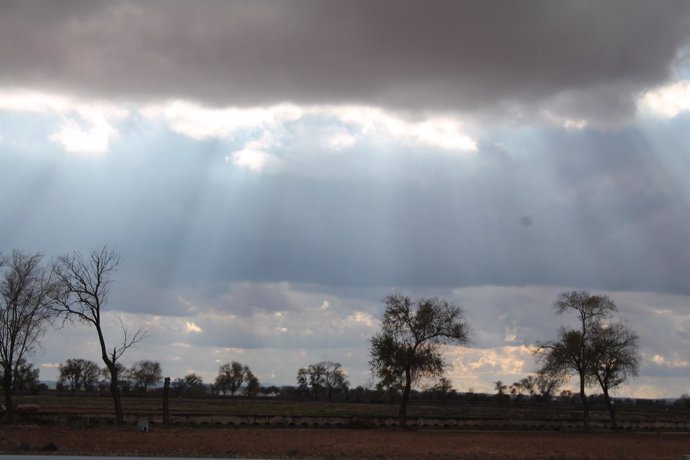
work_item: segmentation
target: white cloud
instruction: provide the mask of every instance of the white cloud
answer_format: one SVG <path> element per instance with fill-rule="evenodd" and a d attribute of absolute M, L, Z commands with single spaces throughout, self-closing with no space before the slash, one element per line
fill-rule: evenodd
<path fill-rule="evenodd" d="M 90 125 L 67 119 L 60 128 L 60 129 L 51 135 L 50 140 L 60 145 L 67 152 L 73 153 L 94 154 L 102 154 L 108 151 L 110 142 L 118 133 L 112 126 L 105 122 L 94 123 Z"/>
<path fill-rule="evenodd" d="M 335 132 L 326 142 L 327 148 L 337 151 L 349 149 L 355 145 L 359 135 L 386 137 L 396 141 L 422 145 L 454 152 L 473 152 L 477 150 L 476 142 L 467 134 L 464 124 L 456 117 L 437 115 L 407 119 L 396 113 L 376 107 L 343 105 L 301 106 L 286 103 L 267 106 L 209 108 L 185 100 L 172 100 L 166 102 L 131 108 L 145 119 L 163 121 L 175 132 L 199 140 L 211 138 L 231 139 L 239 132 L 252 133 L 259 129 L 262 133 L 272 132 L 274 136 L 283 136 L 287 124 L 301 120 L 308 116 L 324 118 L 335 118 L 351 129 Z M 77 99 L 66 95 L 24 90 L 0 90 L 0 110 L 58 115 L 64 121 L 59 129 L 50 135 L 50 140 L 60 145 L 65 151 L 73 153 L 100 154 L 107 152 L 113 139 L 119 135 L 115 123 L 130 115 L 130 111 L 113 102 Z M 259 148 L 251 143 L 231 155 L 233 163 L 255 171 L 262 170 L 277 158 L 264 148 Z"/>
<path fill-rule="evenodd" d="M 690 110 L 690 80 L 682 80 L 672 84 L 656 88 L 643 94 L 638 100 L 638 110 L 644 113 L 659 117 L 668 118 L 673 118 L 682 112 Z"/>
<path fill-rule="evenodd" d="M 664 356 L 659 354 L 656 354 L 651 357 L 650 361 L 656 364 L 661 366 L 665 366 L 671 368 L 685 368 L 690 366 L 690 363 L 687 361 L 676 357 L 672 359 L 669 359 Z"/>
<path fill-rule="evenodd" d="M 433 119 L 419 123 L 415 123 L 410 126 L 410 138 L 418 142 L 452 151 L 458 151 L 471 152 L 477 150 L 476 142 L 462 132 L 462 126 L 458 121 L 448 118 L 441 118 L 437 119 Z"/>
<path fill-rule="evenodd" d="M 447 375 L 451 380 L 458 391 L 466 391 L 470 388 L 477 392 L 493 392 L 493 382 L 501 379 L 504 383 L 509 384 L 527 375 L 533 371 L 534 361 L 529 347 L 523 346 L 505 346 L 485 349 L 458 347 L 445 347 L 445 356 L 450 365 L 447 371 Z"/>
<path fill-rule="evenodd" d="M 364 106 L 300 106 L 284 104 L 264 107 L 210 109 L 182 101 L 174 101 L 167 104 L 145 107 L 142 112 L 147 117 L 165 119 L 176 132 L 198 139 L 213 137 L 232 137 L 237 130 L 261 129 L 266 130 L 276 128 L 290 122 L 295 122 L 307 116 L 336 117 L 342 122 L 359 128 L 364 133 L 389 136 L 403 141 L 419 143 L 452 151 L 477 151 L 476 143 L 463 131 L 463 125 L 458 119 L 447 116 L 442 117 L 436 116 L 414 121 L 409 121 L 393 113 L 380 108 Z M 349 148 L 355 144 L 356 138 L 352 133 L 340 132 L 329 138 L 329 147 L 338 150 Z"/>
<path fill-rule="evenodd" d="M 256 172 L 262 171 L 267 165 L 276 163 L 278 162 L 278 158 L 267 152 L 259 150 L 255 150 L 250 148 L 245 148 L 241 150 L 233 152 L 227 159 L 236 165 Z"/>
<path fill-rule="evenodd" d="M 218 109 L 207 108 L 193 103 L 178 100 L 156 105 L 150 105 L 143 108 L 141 112 L 146 118 L 161 119 L 168 123 L 174 131 L 195 139 L 232 137 L 238 130 L 269 129 L 301 118 L 304 113 L 303 109 L 294 105 L 282 104 L 266 107 L 241 108 L 235 107 L 230 107 Z"/>
<path fill-rule="evenodd" d="M 368 327 L 373 327 L 376 321 L 374 317 L 370 314 L 365 312 L 358 311 L 353 314 L 349 315 L 346 319 L 348 321 L 352 321 L 356 323 L 360 323 Z"/>
<path fill-rule="evenodd" d="M 4 110 L 13 111 L 41 113 L 47 113 L 51 112 L 58 113 L 66 113 L 74 110 L 75 102 L 68 97 L 59 95 L 41 92 L 16 89 L 10 90 L 0 90 L 0 109 Z"/>
<path fill-rule="evenodd" d="M 63 121 L 59 129 L 50 135 L 49 139 L 58 144 L 67 152 L 85 154 L 101 154 L 107 152 L 111 141 L 118 136 L 118 131 L 113 124 L 128 116 L 129 112 L 123 108 L 112 104 L 100 101 L 84 101 L 61 95 L 40 92 L 14 89 L 16 90 L 0 90 L 0 110 L 48 114 L 60 116 Z"/>
<path fill-rule="evenodd" d="M 658 364 L 662 364 L 666 361 L 664 357 L 663 356 L 656 354 L 658 355 L 654 355 L 651 359 L 654 363 Z"/>
<path fill-rule="evenodd" d="M 270 166 L 274 166 L 280 163 L 280 159 L 267 150 L 277 145 L 277 143 L 272 135 L 269 131 L 265 131 L 260 139 L 251 141 L 245 144 L 243 149 L 233 152 L 225 158 L 229 161 L 239 167 L 245 168 L 255 172 L 260 172 Z"/>
<path fill-rule="evenodd" d="M 191 333 L 199 333 L 203 332 L 201 327 L 198 326 L 198 325 L 191 321 L 186 321 L 185 325 L 186 327 L 186 332 Z"/>
<path fill-rule="evenodd" d="M 477 373 L 501 373 L 514 375 L 518 375 L 532 371 L 533 360 L 530 347 L 524 346 L 505 346 L 485 349 L 478 349 L 456 348 L 449 350 L 448 354 L 458 357 L 453 361 L 454 371 L 459 371 Z"/>
<path fill-rule="evenodd" d="M 542 110 L 541 115 L 549 122 L 561 126 L 569 130 L 580 130 L 586 128 L 589 124 L 587 120 L 583 119 L 575 119 L 567 117 L 560 116 L 555 114 L 548 110 Z"/>
<path fill-rule="evenodd" d="M 250 107 L 246 108 L 232 107 L 212 109 L 188 102 L 179 100 L 161 104 L 145 106 L 141 112 L 147 118 L 165 120 L 175 132 L 197 139 L 233 137 L 239 130 L 272 130 L 302 119 L 307 116 L 326 117 L 334 117 L 366 134 L 391 137 L 400 141 L 417 143 L 450 151 L 472 152 L 477 150 L 476 142 L 465 132 L 463 123 L 456 118 L 449 116 L 434 116 L 411 121 L 404 119 L 396 114 L 377 107 L 340 105 L 304 106 L 281 104 L 263 107 Z M 351 147 L 358 141 L 355 134 L 347 132 L 337 132 L 327 142 L 328 147 L 335 150 L 343 150 Z M 248 153 L 244 155 L 254 158 L 262 156 Z"/>
<path fill-rule="evenodd" d="M 358 127 L 364 134 L 385 135 L 401 141 L 417 143 L 439 148 L 450 151 L 467 152 L 473 152 L 477 150 L 476 142 L 465 133 L 463 123 L 459 120 L 449 116 L 437 116 L 415 121 L 409 121 L 395 114 L 376 107 L 358 106 L 324 106 L 319 109 L 325 113 L 331 113 L 345 123 Z"/>
<path fill-rule="evenodd" d="M 631 382 L 627 382 L 614 390 L 614 395 L 617 396 L 639 398 L 651 398 L 676 397 L 690 392 L 690 388 L 687 377 L 684 376 L 672 378 L 659 378 L 642 376 Z"/>
<path fill-rule="evenodd" d="M 356 142 L 356 138 L 350 134 L 345 132 L 340 132 L 335 134 L 329 139 L 328 146 L 332 149 L 337 151 L 344 150 L 350 148 L 354 146 Z"/>
<path fill-rule="evenodd" d="M 231 347 L 225 347 L 223 348 L 214 350 L 214 354 L 218 355 L 221 354 L 245 354 L 246 350 L 241 348 Z"/>

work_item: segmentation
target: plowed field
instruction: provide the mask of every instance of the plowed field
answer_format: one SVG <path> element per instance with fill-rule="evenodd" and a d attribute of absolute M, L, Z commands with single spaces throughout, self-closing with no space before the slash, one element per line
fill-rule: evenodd
<path fill-rule="evenodd" d="M 68 426 L 42 425 L 0 426 L 0 453 L 11 454 L 103 455 L 222 457 L 279 458 L 385 458 L 408 459 L 428 458 L 467 459 L 482 459 L 615 460 L 634 459 L 679 460 L 690 453 L 690 434 L 541 432 L 492 432 L 376 430 L 216 428 L 169 428 L 155 427 L 147 433 L 138 432 L 133 426 L 83 428 Z"/>

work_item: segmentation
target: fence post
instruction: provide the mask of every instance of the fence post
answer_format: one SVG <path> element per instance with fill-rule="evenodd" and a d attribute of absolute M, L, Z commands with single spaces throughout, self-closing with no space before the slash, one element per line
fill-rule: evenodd
<path fill-rule="evenodd" d="M 164 425 L 170 425 L 169 406 L 169 397 L 170 377 L 166 377 L 164 381 L 163 398 L 163 421 Z"/>

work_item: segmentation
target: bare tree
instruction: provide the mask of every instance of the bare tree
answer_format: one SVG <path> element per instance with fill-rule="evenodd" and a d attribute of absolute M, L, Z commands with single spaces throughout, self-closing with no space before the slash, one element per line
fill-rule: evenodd
<path fill-rule="evenodd" d="M 611 418 L 612 429 L 617 429 L 617 423 L 614 404 L 610 396 L 610 391 L 625 382 L 629 376 L 637 376 L 640 362 L 638 339 L 637 334 L 620 321 L 612 324 L 599 324 L 592 331 L 592 346 L 591 371 L 594 377 L 601 387 Z"/>
<path fill-rule="evenodd" d="M 563 385 L 564 381 L 562 375 L 539 372 L 537 375 L 535 383 L 541 398 L 546 401 L 550 401 L 559 388 Z"/>
<path fill-rule="evenodd" d="M 34 393 L 39 389 L 40 385 L 39 377 L 40 373 L 39 369 L 35 367 L 32 363 L 27 362 L 24 358 L 17 363 L 13 388 L 15 393 Z M 0 368 L 0 379 L 1 381 L 4 377 Z"/>
<path fill-rule="evenodd" d="M 251 372 L 248 366 L 243 365 L 238 362 L 234 361 L 231 363 L 226 363 L 219 367 L 218 374 L 215 381 L 216 388 L 222 391 L 224 396 L 228 390 L 233 397 L 244 382 L 248 382 L 247 378 Z"/>
<path fill-rule="evenodd" d="M 323 375 L 322 386 L 325 386 L 328 401 L 332 401 L 332 395 L 334 391 L 339 390 L 346 393 L 349 383 L 346 372 L 342 367 L 341 363 L 335 362 L 327 361 L 321 363 L 325 370 Z"/>
<path fill-rule="evenodd" d="M 201 376 L 199 376 L 194 373 L 190 373 L 183 378 L 177 378 L 172 384 L 173 389 L 177 395 L 185 396 L 203 395 L 206 391 L 206 387 Z"/>
<path fill-rule="evenodd" d="M 258 393 L 260 388 L 260 384 L 259 380 L 251 371 L 247 366 L 245 378 L 246 382 L 246 394 L 248 398 L 252 398 L 256 397 Z"/>
<path fill-rule="evenodd" d="M 162 377 L 162 371 L 160 363 L 156 361 L 144 360 L 135 363 L 128 372 L 134 384 L 135 388 L 140 388 L 145 394 L 150 385 L 154 385 L 161 381 Z"/>
<path fill-rule="evenodd" d="M 15 250 L 8 258 L 0 258 L 0 365 L 2 372 L 2 386 L 4 390 L 7 421 L 13 421 L 13 396 L 17 383 L 20 367 L 27 357 L 33 354 L 52 316 L 52 302 L 54 297 L 55 285 L 50 272 L 42 264 L 41 254 L 28 255 Z"/>
<path fill-rule="evenodd" d="M 560 294 L 558 299 L 554 306 L 559 314 L 571 311 L 575 313 L 579 322 L 579 329 L 560 329 L 558 340 L 538 344 L 537 353 L 538 359 L 542 364 L 541 374 L 549 374 L 560 378 L 573 373 L 579 376 L 579 396 L 583 406 L 583 421 L 585 430 L 589 430 L 589 404 L 585 390 L 593 381 L 593 377 L 590 371 L 592 367 L 592 337 L 593 331 L 599 323 L 609 317 L 612 312 L 616 311 L 616 304 L 607 296 L 592 295 L 584 291 L 573 291 Z"/>
<path fill-rule="evenodd" d="M 494 382 L 494 386 L 496 391 L 496 396 L 503 396 L 506 394 L 506 390 L 508 390 L 508 386 L 501 381 L 502 380 L 498 380 Z"/>
<path fill-rule="evenodd" d="M 99 380 L 101 374 L 101 370 L 95 362 L 89 360 L 77 358 L 67 359 L 65 363 L 59 365 L 59 378 L 58 382 L 61 386 L 67 384 L 67 389 L 72 392 L 76 392 L 82 390 L 89 391 L 95 387 Z"/>
<path fill-rule="evenodd" d="M 440 377 L 437 382 L 431 389 L 435 397 L 440 397 L 441 401 L 445 403 L 447 399 L 449 394 L 454 391 L 453 386 L 451 380 L 445 377 Z"/>
<path fill-rule="evenodd" d="M 326 361 L 312 364 L 298 370 L 297 379 L 298 385 L 303 388 L 310 387 L 315 399 L 318 399 L 318 394 L 323 389 L 326 394 L 327 400 L 332 401 L 333 390 L 346 390 L 349 384 L 346 373 L 341 364 L 336 362 Z"/>
<path fill-rule="evenodd" d="M 535 393 L 535 388 L 537 384 L 537 380 L 534 376 L 530 375 L 510 385 L 510 394 L 521 398 L 526 392 L 531 398 Z"/>
<path fill-rule="evenodd" d="M 98 336 L 102 359 L 110 374 L 110 388 L 113 399 L 117 422 L 124 423 L 120 391 L 118 383 L 118 367 L 119 361 L 127 350 L 145 338 L 147 331 L 139 329 L 131 336 L 121 320 L 122 338 L 119 344 L 111 347 L 107 345 L 103 330 L 102 319 L 109 295 L 112 275 L 119 265 L 119 256 L 106 245 L 97 250 L 93 250 L 87 258 L 76 252 L 59 258 L 53 270 L 60 284 L 58 313 L 70 321 L 76 320 L 94 327 Z"/>
<path fill-rule="evenodd" d="M 446 365 L 442 357 L 440 344 L 466 345 L 469 341 L 469 328 L 461 308 L 444 300 L 434 298 L 414 300 L 400 294 L 393 294 L 383 299 L 386 306 L 382 322 L 382 330 L 371 338 L 371 368 L 381 379 L 387 382 L 404 381 L 399 414 L 400 427 L 406 424 L 407 407 L 412 384 L 422 377 L 442 376 Z"/>

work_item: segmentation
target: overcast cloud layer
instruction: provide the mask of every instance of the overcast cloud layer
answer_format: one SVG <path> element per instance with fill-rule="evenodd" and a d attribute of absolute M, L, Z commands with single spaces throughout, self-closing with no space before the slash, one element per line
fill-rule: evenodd
<path fill-rule="evenodd" d="M 342 361 L 354 385 L 371 383 L 366 342 L 379 327 L 383 296 L 397 289 L 414 296 L 437 295 L 464 305 L 473 331 L 473 347 L 446 351 L 456 389 L 490 390 L 493 380 L 515 381 L 535 370 L 529 347 L 556 334 L 572 318 L 555 316 L 552 304 L 559 292 L 577 288 L 609 293 L 619 305 L 621 317 L 641 334 L 642 376 L 620 393 L 641 396 L 677 396 L 690 390 L 690 209 L 689 70 L 687 61 L 690 9 L 688 2 L 410 2 L 406 1 L 160 2 L 1 2 L 0 10 L 0 250 L 43 251 L 47 259 L 74 250 L 86 252 L 107 242 L 123 257 L 109 307 L 131 326 L 150 329 L 149 340 L 126 359 L 158 359 L 173 378 L 195 370 L 211 382 L 219 365 L 232 359 L 248 363 L 264 383 L 292 384 L 297 368 L 318 360 Z M 91 330 L 79 327 L 50 333 L 37 360 L 46 379 L 55 378 L 57 363 L 76 356 L 98 360 Z"/>
<path fill-rule="evenodd" d="M 143 2 L 81 1 L 58 2 L 6 1 L 0 7 L 0 58 L 4 64 L 0 84 L 9 87 L 31 86 L 101 98 L 142 101 L 182 98 L 214 106 L 254 106 L 286 101 L 301 104 L 350 103 L 414 110 L 438 109 L 466 112 L 508 112 L 528 117 L 545 106 L 560 116 L 608 120 L 631 116 L 638 92 L 668 80 L 671 67 L 690 33 L 687 1 L 586 1 L 570 2 L 434 1 L 430 2 L 346 0 L 330 2 L 298 1 L 283 2 L 255 1 L 222 2 L 152 1 Z"/>

